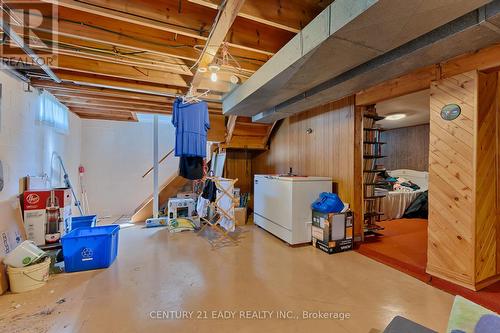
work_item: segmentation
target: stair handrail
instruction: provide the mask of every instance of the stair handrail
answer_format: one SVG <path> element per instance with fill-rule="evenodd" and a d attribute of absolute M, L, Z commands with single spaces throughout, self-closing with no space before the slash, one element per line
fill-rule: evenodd
<path fill-rule="evenodd" d="M 175 148 L 172 148 L 165 156 L 160 159 L 159 164 L 160 164 L 164 161 L 174 152 Z M 153 171 L 154 167 L 151 167 L 150 169 L 146 171 L 146 173 L 141 177 L 144 178 L 152 171 Z"/>

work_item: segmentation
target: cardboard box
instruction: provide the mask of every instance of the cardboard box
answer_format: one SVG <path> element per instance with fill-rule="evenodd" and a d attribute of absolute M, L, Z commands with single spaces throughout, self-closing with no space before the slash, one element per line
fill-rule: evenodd
<path fill-rule="evenodd" d="M 352 237 L 351 239 L 346 239 L 338 241 L 333 241 L 326 243 L 316 239 L 313 239 L 313 246 L 329 254 L 331 254 L 338 253 L 354 249 L 353 248 L 353 241 Z"/>
<path fill-rule="evenodd" d="M 234 209 L 235 219 L 235 225 L 240 226 L 245 225 L 247 221 L 247 207 L 237 207 Z"/>
<path fill-rule="evenodd" d="M 351 212 L 343 213 L 324 213 L 313 211 L 312 214 L 313 218 L 312 223 L 313 246 L 329 254 L 352 250 L 354 242 L 353 235 L 353 216 Z"/>
<path fill-rule="evenodd" d="M 72 206 L 71 193 L 70 189 L 55 189 L 51 190 L 25 191 L 23 195 L 24 225 L 26 230 L 27 238 L 35 242 L 35 244 L 41 247 L 48 245 L 52 245 L 60 243 L 60 239 L 71 226 L 71 210 Z"/>
<path fill-rule="evenodd" d="M 7 253 L 11 252 L 14 249 L 22 242 L 26 239 L 26 234 L 24 228 L 19 198 L 16 198 L 12 200 L 0 202 L 0 294 L 2 294 L 8 290 L 8 281 L 5 266 L 3 263 L 3 259 Z"/>

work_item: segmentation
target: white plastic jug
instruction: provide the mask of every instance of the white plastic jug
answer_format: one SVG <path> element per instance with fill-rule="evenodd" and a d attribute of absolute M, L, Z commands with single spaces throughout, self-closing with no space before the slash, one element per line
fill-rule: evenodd
<path fill-rule="evenodd" d="M 45 256 L 45 252 L 36 246 L 34 242 L 29 240 L 27 240 L 18 245 L 14 250 L 7 254 L 3 261 L 9 266 L 19 268 L 27 266 Z"/>

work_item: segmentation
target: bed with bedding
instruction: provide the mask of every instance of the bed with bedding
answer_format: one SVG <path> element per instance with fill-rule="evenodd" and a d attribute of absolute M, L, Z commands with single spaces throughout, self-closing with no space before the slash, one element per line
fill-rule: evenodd
<path fill-rule="evenodd" d="M 405 169 L 400 169 L 386 172 L 392 178 L 398 180 L 391 190 L 389 190 L 385 193 L 386 197 L 382 198 L 381 207 L 384 214 L 381 219 L 388 220 L 402 218 L 406 210 L 415 200 L 420 194 L 428 190 L 428 172 Z"/>

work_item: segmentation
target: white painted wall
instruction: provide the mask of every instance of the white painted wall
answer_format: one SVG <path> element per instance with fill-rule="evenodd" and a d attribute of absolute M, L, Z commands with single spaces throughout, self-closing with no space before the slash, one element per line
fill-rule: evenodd
<path fill-rule="evenodd" d="M 25 92 L 26 84 L 0 71 L 0 82 L 2 86 L 2 94 L 0 112 L 0 155 L 4 168 L 4 189 L 0 193 L 0 201 L 12 199 L 20 193 L 19 179 L 27 175 L 35 175 L 50 174 L 52 154 L 54 151 L 61 155 L 76 191 L 79 197 L 79 182 L 78 167 L 81 163 L 85 168 L 84 182 L 87 192 L 91 213 L 97 213 L 100 217 L 130 215 L 140 203 L 152 194 L 152 173 L 143 180 L 142 176 L 152 165 L 152 122 L 143 122 L 137 123 L 94 120 L 82 120 L 70 112 L 70 129 L 68 134 L 61 134 L 46 125 L 39 124 L 36 119 L 39 109 L 40 97 L 37 91 Z M 174 147 L 175 131 L 168 118 L 160 122 L 160 158 Z M 173 156 L 160 166 L 160 185 L 178 169 L 178 159 Z M 60 168 L 55 167 L 56 177 Z"/>
<path fill-rule="evenodd" d="M 93 120 L 82 120 L 82 164 L 85 168 L 84 185 L 86 189 L 91 211 L 101 217 L 112 216 L 131 215 L 141 202 L 153 193 L 152 172 L 145 178 L 141 177 L 152 165 L 153 155 L 153 126 L 151 122 L 128 122 Z M 170 122 L 170 117 L 166 117 L 165 121 L 160 121 L 160 137 L 159 144 L 160 158 L 173 148 L 175 137 L 175 129 Z M 160 185 L 178 169 L 178 159 L 172 156 L 160 165 L 159 181 Z"/>
<path fill-rule="evenodd" d="M 78 187 L 78 167 L 80 163 L 81 151 L 81 120 L 70 112 L 69 134 L 61 134 L 46 125 L 40 124 L 36 120 L 40 105 L 40 96 L 37 90 L 33 88 L 34 92 L 25 92 L 26 84 L 0 71 L 0 82 L 2 86 L 2 93 L 0 109 L 0 156 L 4 169 L 4 189 L 0 193 L 0 201 L 8 200 L 18 195 L 21 191 L 19 183 L 20 178 L 29 175 L 35 175 L 50 174 L 52 153 L 57 152 L 62 158 L 66 165 L 69 176 L 75 187 Z"/>

